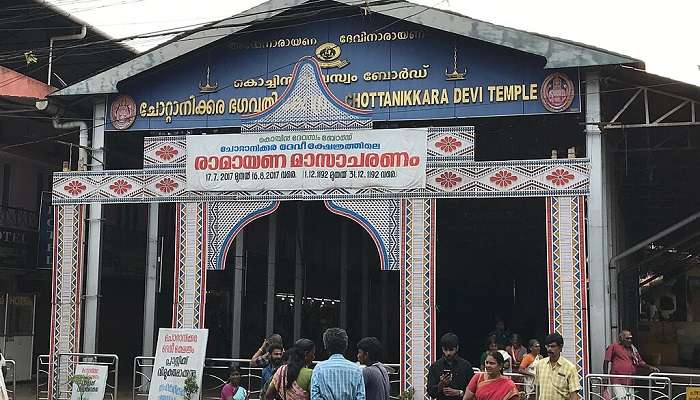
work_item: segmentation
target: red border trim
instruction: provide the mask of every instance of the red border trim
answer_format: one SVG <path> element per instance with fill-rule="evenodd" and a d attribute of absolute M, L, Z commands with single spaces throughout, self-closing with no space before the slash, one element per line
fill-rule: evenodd
<path fill-rule="evenodd" d="M 407 199 L 401 199 L 401 246 L 400 257 L 401 261 L 401 265 L 400 269 L 401 273 L 400 283 L 401 293 L 400 297 L 401 307 L 401 319 L 400 324 L 401 328 L 400 339 L 401 348 L 400 353 L 402 356 L 400 360 L 401 368 L 400 385 L 402 390 L 406 389 L 407 380 L 406 359 L 409 355 L 409 354 L 406 348 L 406 339 L 407 335 L 406 330 L 406 320 L 409 311 L 406 307 L 406 281 L 407 267 L 406 263 L 407 257 L 406 251 L 407 241 L 406 217 Z"/>
<path fill-rule="evenodd" d="M 199 329 L 203 329 L 205 325 L 206 297 L 206 285 L 207 271 L 206 267 L 207 251 L 207 221 L 208 203 L 201 203 L 202 211 L 202 230 L 201 234 L 202 238 L 201 259 L 200 272 L 201 276 L 200 299 L 200 308 Z"/>
<path fill-rule="evenodd" d="M 53 385 L 54 361 L 55 356 L 56 328 L 56 286 L 58 267 L 58 234 L 59 211 L 60 209 L 65 210 L 65 206 L 61 206 L 55 205 L 53 215 L 54 222 L 53 229 L 53 249 L 52 272 L 52 287 L 51 310 L 50 342 L 49 363 L 48 399 L 52 398 Z"/>
<path fill-rule="evenodd" d="M 549 328 L 550 332 L 554 332 L 555 327 L 554 314 L 554 302 L 553 298 L 554 294 L 553 283 L 553 250 L 552 217 L 552 199 L 548 197 L 549 198 L 545 198 L 546 214 L 546 224 L 547 268 L 548 299 Z"/>
<path fill-rule="evenodd" d="M 429 255 L 430 291 L 429 297 L 430 317 L 430 333 L 431 337 L 430 344 L 430 358 L 431 362 L 436 362 L 436 333 L 435 300 L 435 285 L 436 277 L 435 273 L 436 255 L 436 250 L 435 246 L 436 242 L 436 203 L 437 205 L 436 199 L 430 199 L 429 202 L 431 223 L 430 221 L 431 236 L 429 252 L 428 257 Z"/>
<path fill-rule="evenodd" d="M 179 289 L 180 251 L 180 246 L 181 240 L 180 235 L 182 203 L 176 203 L 175 233 L 175 259 L 174 284 L 173 303 L 172 328 L 178 328 L 177 323 L 177 316 L 178 314 L 177 309 L 179 305 L 178 301 Z"/>
<path fill-rule="evenodd" d="M 589 372 L 589 354 L 588 350 L 589 346 L 588 339 L 588 301 L 587 297 L 588 291 L 588 280 L 586 258 L 586 233 L 585 218 L 586 204 L 584 196 L 580 196 L 576 199 L 579 208 L 578 221 L 580 239 L 579 242 L 579 251 L 580 259 L 579 263 L 581 270 L 581 308 L 583 347 L 583 373 L 586 374 Z"/>

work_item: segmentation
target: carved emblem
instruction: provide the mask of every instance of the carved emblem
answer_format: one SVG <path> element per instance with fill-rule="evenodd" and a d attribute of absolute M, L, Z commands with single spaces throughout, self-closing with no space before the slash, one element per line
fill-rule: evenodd
<path fill-rule="evenodd" d="M 540 98 L 543 105 L 549 112 L 561 112 L 567 110 L 571 105 L 573 101 L 575 93 L 574 83 L 566 75 L 557 72 L 549 75 L 544 80 L 542 84 Z"/>
<path fill-rule="evenodd" d="M 315 52 L 317 58 L 319 62 L 320 68 L 343 68 L 349 64 L 349 60 L 341 60 L 339 59 L 341 52 L 340 46 L 334 43 L 324 43 L 317 48 Z"/>
<path fill-rule="evenodd" d="M 466 66 L 463 72 L 458 71 L 457 66 L 457 49 L 455 45 L 453 52 L 453 71 L 448 73 L 448 68 L 445 69 L 445 78 L 447 81 L 464 80 L 467 73 Z"/>
<path fill-rule="evenodd" d="M 133 98 L 127 95 L 121 95 L 116 98 L 113 101 L 110 108 L 112 125 L 113 125 L 115 129 L 122 130 L 127 129 L 133 125 L 137 115 L 136 104 Z"/>
<path fill-rule="evenodd" d="M 200 81 L 199 88 L 201 93 L 210 93 L 215 92 L 218 88 L 218 83 L 210 84 L 210 68 L 211 67 L 207 66 L 206 79 L 206 81 L 203 85 Z"/>

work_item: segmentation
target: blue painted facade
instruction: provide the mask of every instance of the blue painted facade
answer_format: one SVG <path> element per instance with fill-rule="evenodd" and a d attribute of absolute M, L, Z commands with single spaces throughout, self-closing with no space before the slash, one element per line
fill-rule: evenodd
<path fill-rule="evenodd" d="M 580 113 L 579 74 L 578 69 L 544 70 L 545 58 L 379 15 L 351 15 L 343 15 L 279 29 L 260 29 L 223 38 L 211 45 L 119 83 L 119 92 L 135 99 L 137 115 L 135 122 L 126 130 L 154 130 L 229 127 L 241 126 L 241 115 L 261 111 L 282 95 L 287 86 L 282 82 L 290 76 L 293 66 L 303 56 L 315 56 L 330 67 L 324 68 L 330 90 L 340 99 L 359 108 L 371 109 L 374 121 L 442 119 L 517 115 L 550 114 L 541 101 L 543 80 L 557 71 L 570 79 L 574 92 L 571 104 L 559 112 Z M 465 74 L 464 79 L 449 80 L 447 74 L 453 72 L 455 49 L 457 71 Z M 210 93 L 206 93 L 207 71 L 209 76 Z M 107 129 L 116 130 L 110 122 Z M 327 57 L 323 58 L 324 43 Z M 463 101 L 466 94 L 470 101 Z"/>

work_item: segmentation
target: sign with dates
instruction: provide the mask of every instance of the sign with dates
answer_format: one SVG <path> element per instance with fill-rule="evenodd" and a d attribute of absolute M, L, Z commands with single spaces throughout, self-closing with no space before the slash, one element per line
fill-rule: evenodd
<path fill-rule="evenodd" d="M 427 134 L 425 129 L 394 129 L 388 130 L 315 132 L 301 133 L 246 134 L 187 136 L 187 189 L 193 191 L 231 191 L 296 190 L 305 189 L 322 190 L 336 188 L 381 188 L 402 189 L 425 188 L 425 179 L 427 144 Z"/>

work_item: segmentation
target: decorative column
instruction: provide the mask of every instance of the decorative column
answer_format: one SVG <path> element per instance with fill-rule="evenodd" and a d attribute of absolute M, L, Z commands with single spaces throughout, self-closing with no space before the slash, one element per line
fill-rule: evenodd
<path fill-rule="evenodd" d="M 71 359 L 65 358 L 59 361 L 58 356 L 62 353 L 77 353 L 80 349 L 81 302 L 82 296 L 81 287 L 84 259 L 85 205 L 60 205 L 54 207 L 54 242 L 52 284 L 52 300 L 50 336 L 51 340 L 50 347 L 49 375 L 52 383 L 48 386 L 48 398 L 53 399 L 68 396 L 69 387 L 67 382 L 72 366 L 64 364 Z M 59 362 L 65 363 L 59 366 Z"/>
<path fill-rule="evenodd" d="M 401 360 L 403 389 L 413 388 L 415 392 L 414 399 L 427 399 L 426 387 L 428 366 L 435 360 L 435 306 L 434 271 L 436 232 L 435 226 L 436 220 L 435 215 L 436 203 L 434 199 L 403 200 L 402 208 L 404 240 L 402 255 L 402 279 L 401 283 L 402 331 L 401 341 L 403 356 Z"/>
<path fill-rule="evenodd" d="M 172 327 L 177 328 L 204 328 L 206 294 L 207 234 L 207 203 L 201 202 L 176 204 L 175 251 L 175 269 L 173 311 Z"/>
<path fill-rule="evenodd" d="M 589 371 L 587 304 L 585 244 L 585 197 L 552 197 L 546 198 L 547 267 L 549 308 L 549 324 L 550 332 L 559 332 L 564 340 L 563 356 L 577 365 L 581 379 Z"/>

